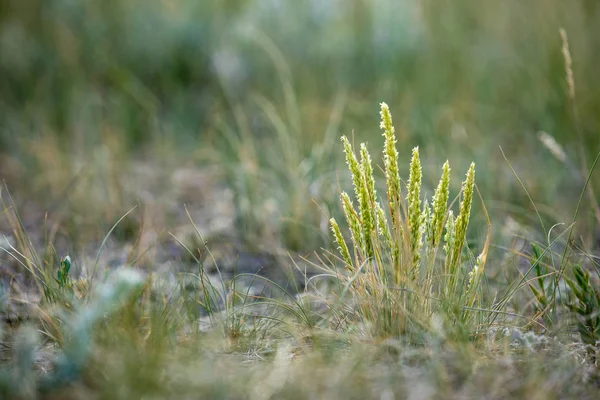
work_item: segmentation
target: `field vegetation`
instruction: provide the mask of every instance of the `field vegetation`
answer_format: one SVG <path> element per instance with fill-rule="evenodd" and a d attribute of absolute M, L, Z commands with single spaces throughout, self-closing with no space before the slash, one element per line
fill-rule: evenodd
<path fill-rule="evenodd" d="M 596 398 L 600 383 L 600 165 L 600 5 L 590 0 L 546 0 L 489 2 L 425 0 L 296 0 L 234 0 L 212 1 L 172 0 L 34 1 L 0 0 L 0 367 L 0 399 L 79 399 L 204 398 L 209 399 Z"/>

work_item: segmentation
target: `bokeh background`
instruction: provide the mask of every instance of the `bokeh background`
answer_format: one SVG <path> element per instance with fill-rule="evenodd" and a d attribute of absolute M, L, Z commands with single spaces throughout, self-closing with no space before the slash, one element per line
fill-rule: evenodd
<path fill-rule="evenodd" d="M 477 184 L 491 217 L 497 244 L 504 228 L 517 224 L 542 233 L 527 194 L 531 196 L 548 226 L 558 222 L 570 222 L 592 162 L 600 148 L 600 2 L 593 0 L 472 1 L 468 0 L 232 0 L 210 1 L 176 0 L 0 0 L 0 173 L 30 230 L 44 231 L 46 218 L 54 218 L 57 235 L 68 239 L 69 246 L 81 246 L 102 238 L 118 218 L 135 204 L 143 205 L 132 225 L 114 233 L 130 240 L 146 217 L 151 219 L 166 206 L 179 210 L 205 196 L 201 215 L 224 213 L 233 216 L 232 231 L 248 246 L 272 245 L 292 251 L 311 251 L 329 244 L 326 220 L 337 213 L 337 192 L 349 186 L 339 139 L 344 134 L 368 143 L 375 162 L 380 165 L 379 102 L 389 103 L 394 119 L 405 180 L 412 147 L 419 145 L 424 166 L 424 191 L 430 196 L 445 159 L 450 160 L 455 195 L 470 161 L 477 162 Z M 582 238 L 592 240 L 597 224 L 592 193 L 584 198 L 577 231 Z M 567 33 L 576 97 L 569 96 L 561 27 Z M 485 216 L 477 203 L 471 234 L 475 240 L 485 234 Z M 539 139 L 542 131 L 551 136 L 566 154 L 558 157 Z M 177 212 L 162 212 L 163 233 L 177 217 Z M 590 179 L 594 190 L 600 185 L 600 173 Z M 196 193 L 185 191 L 197 183 Z"/>

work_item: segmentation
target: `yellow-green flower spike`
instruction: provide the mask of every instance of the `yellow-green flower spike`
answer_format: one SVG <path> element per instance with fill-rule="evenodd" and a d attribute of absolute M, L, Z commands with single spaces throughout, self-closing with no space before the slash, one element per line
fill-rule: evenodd
<path fill-rule="evenodd" d="M 462 201 L 460 207 L 460 212 L 456 220 L 454 251 L 452 263 L 460 264 L 460 258 L 463 246 L 465 242 L 467 228 L 469 221 L 474 188 L 475 172 L 475 164 L 471 163 L 464 182 L 462 186 Z"/>
<path fill-rule="evenodd" d="M 372 236 L 375 231 L 376 223 L 375 216 L 373 210 L 375 202 L 376 193 L 372 167 L 371 163 L 371 159 L 366 146 L 363 142 L 360 147 L 362 176 L 364 181 L 361 186 L 360 209 L 360 213 L 363 231 L 363 238 L 366 252 L 369 258 L 373 255 L 372 242 Z"/>
<path fill-rule="evenodd" d="M 366 186 L 369 197 L 369 201 L 374 204 L 376 197 L 376 193 L 373 172 L 370 155 L 368 151 L 367 147 L 365 143 L 361 143 L 360 149 L 361 159 L 361 165 Z"/>
<path fill-rule="evenodd" d="M 355 250 L 360 252 L 363 248 L 363 242 L 362 231 L 360 221 L 358 215 L 355 210 L 353 206 L 352 202 L 350 198 L 346 192 L 342 192 L 340 195 L 341 202 L 342 204 L 342 208 L 350 229 L 351 236 Z"/>
<path fill-rule="evenodd" d="M 432 210 L 429 204 L 427 199 L 425 199 L 421 219 L 422 217 L 422 223 L 423 227 L 422 229 L 425 233 L 425 240 L 426 244 L 430 244 L 432 241 L 433 232 L 432 219 Z"/>
<path fill-rule="evenodd" d="M 384 157 L 384 168 L 388 193 L 388 197 L 392 227 L 399 227 L 400 213 L 400 201 L 401 197 L 400 178 L 398 164 L 398 152 L 396 148 L 396 143 L 395 130 L 392 123 L 392 117 L 387 103 L 381 103 L 381 112 L 380 110 L 381 120 L 380 127 L 383 131 L 383 135 L 385 139 L 383 155 Z"/>
<path fill-rule="evenodd" d="M 344 146 L 344 150 L 346 157 L 346 161 L 350 170 L 353 184 L 355 190 L 355 194 L 360 203 L 361 191 L 360 190 L 364 180 L 363 177 L 363 172 L 350 143 L 346 136 L 342 136 L 341 140 L 342 140 Z"/>
<path fill-rule="evenodd" d="M 330 222 L 332 232 L 337 245 L 343 260 L 346 264 L 347 268 L 352 271 L 353 269 L 351 257 L 347 246 L 340 229 L 335 219 L 331 217 Z"/>
<path fill-rule="evenodd" d="M 412 154 L 408 186 L 408 196 L 407 196 L 411 251 L 413 256 L 413 267 L 416 267 L 420 257 L 420 253 L 422 242 L 422 231 L 421 204 L 420 193 L 422 174 L 422 169 L 419 157 L 418 147 L 414 147 Z"/>
<path fill-rule="evenodd" d="M 445 215 L 447 210 L 447 204 L 449 196 L 450 174 L 450 168 L 447 160 L 442 167 L 442 175 L 433 196 L 431 228 L 431 237 L 427 239 L 430 243 L 432 248 L 435 248 L 441 239 Z"/>

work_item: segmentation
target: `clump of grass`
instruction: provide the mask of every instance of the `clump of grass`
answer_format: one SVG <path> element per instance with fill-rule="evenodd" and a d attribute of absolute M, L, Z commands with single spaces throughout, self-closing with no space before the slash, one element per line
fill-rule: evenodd
<path fill-rule="evenodd" d="M 484 249 L 474 262 L 467 263 L 464 250 L 475 184 L 475 165 L 471 163 L 462 186 L 459 214 L 455 217 L 449 206 L 450 168 L 448 161 L 443 165 L 441 178 L 430 203 L 421 199 L 422 170 L 418 148 L 413 148 L 406 196 L 404 200 L 398 165 L 398 154 L 391 114 L 387 105 L 381 103 L 381 126 L 385 140 L 383 153 L 387 192 L 387 213 L 377 196 L 371 160 L 366 144 L 360 144 L 360 161 L 347 138 L 341 137 L 355 192 L 356 206 L 346 192 L 341 192 L 340 199 L 351 237 L 352 251 L 347 245 L 338 222 L 333 217 L 329 223 L 348 274 L 341 276 L 356 301 L 364 322 L 372 326 L 376 335 L 399 335 L 412 332 L 415 327 L 427 327 L 435 314 L 442 314 L 462 325 L 473 322 L 472 310 L 476 303 L 486 259 L 488 239 Z M 437 257 L 441 246 L 446 257 Z"/>
<path fill-rule="evenodd" d="M 547 327 L 551 326 L 552 322 L 548 311 L 551 305 L 552 287 L 553 282 L 556 278 L 554 274 L 550 273 L 549 265 L 545 259 L 545 253 L 541 252 L 539 247 L 535 242 L 531 246 L 532 253 L 531 260 L 531 269 L 533 269 L 535 273 L 535 278 L 527 284 L 536 301 L 534 304 L 534 308 L 536 315 L 544 319 L 544 322 Z"/>
<path fill-rule="evenodd" d="M 584 270 L 580 264 L 573 264 L 573 278 L 567 278 L 566 281 L 573 293 L 575 299 L 568 305 L 577 318 L 577 329 L 580 335 L 582 342 L 587 345 L 596 346 L 600 340 L 600 291 L 591 283 L 589 272 Z"/>

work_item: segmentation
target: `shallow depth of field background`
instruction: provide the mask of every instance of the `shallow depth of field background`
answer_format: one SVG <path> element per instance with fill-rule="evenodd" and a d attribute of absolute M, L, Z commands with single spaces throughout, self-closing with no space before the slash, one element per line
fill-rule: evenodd
<path fill-rule="evenodd" d="M 239 233 L 247 240 L 261 240 L 255 232 L 270 231 L 284 247 L 313 251 L 327 242 L 327 234 L 317 227 L 324 214 L 335 213 L 336 192 L 346 183 L 338 136 L 345 134 L 368 143 L 375 154 L 383 142 L 378 127 L 378 104 L 382 101 L 389 103 L 397 130 L 401 158 L 407 162 L 413 146 L 420 146 L 425 168 L 424 182 L 432 192 L 441 164 L 449 158 L 457 184 L 471 159 L 477 163 L 477 183 L 498 229 L 508 215 L 523 224 L 536 224 L 525 194 L 502 156 L 501 148 L 543 213 L 551 222 L 568 222 L 584 182 L 580 147 L 589 164 L 600 144 L 600 50 L 600 8 L 595 1 L 505 1 L 501 2 L 348 0 L 344 1 L 189 1 L 185 0 L 27 1 L 0 1 L 0 126 L 1 172 L 16 200 L 37 202 L 42 209 L 59 208 L 79 222 L 93 219 L 93 227 L 105 233 L 117 217 L 141 199 L 124 197 L 118 183 L 132 162 L 143 160 L 161 170 L 186 166 L 211 166 L 222 172 L 235 197 Z M 575 105 L 569 99 L 559 28 L 567 32 L 576 87 Z M 554 137 L 567 153 L 567 163 L 556 159 L 538 139 L 540 130 Z M 594 232 L 593 216 L 585 212 L 581 234 Z M 93 198 L 69 195 L 77 190 Z M 271 216 L 264 209 L 278 210 Z"/>

